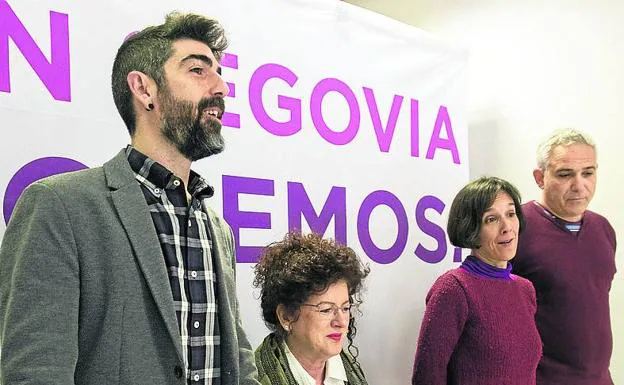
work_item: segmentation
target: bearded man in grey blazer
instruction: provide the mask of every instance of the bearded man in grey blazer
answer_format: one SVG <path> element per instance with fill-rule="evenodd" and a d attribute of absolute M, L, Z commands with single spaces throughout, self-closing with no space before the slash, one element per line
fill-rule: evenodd
<path fill-rule="evenodd" d="M 258 385 L 251 347 L 241 325 L 236 294 L 234 244 L 230 227 L 207 206 L 214 190 L 191 167 L 191 162 L 222 151 L 221 120 L 228 88 L 221 77 L 219 61 L 228 43 L 219 22 L 198 15 L 171 13 L 162 25 L 149 27 L 127 39 L 119 48 L 112 70 L 112 86 L 115 103 L 130 133 L 131 143 L 102 167 L 52 177 L 33 184 L 23 192 L 4 234 L 0 254 L 0 384 L 188 384 Z"/>

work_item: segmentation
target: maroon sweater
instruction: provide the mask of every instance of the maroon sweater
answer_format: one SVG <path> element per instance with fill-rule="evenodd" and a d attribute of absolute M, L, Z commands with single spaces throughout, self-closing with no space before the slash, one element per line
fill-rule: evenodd
<path fill-rule="evenodd" d="M 533 319 L 536 310 L 535 292 L 530 282 L 513 274 L 510 279 L 484 278 L 459 268 L 447 272 L 437 279 L 426 297 L 426 309 L 422 323 L 414 365 L 412 380 L 412 385 L 534 385 L 536 368 L 541 354 L 541 342 Z"/>
<path fill-rule="evenodd" d="M 609 366 L 612 349 L 612 339 L 609 304 L 609 291 L 616 271 L 615 262 L 616 239 L 614 230 L 605 218 L 591 211 L 585 211 L 581 230 L 577 233 L 569 232 L 562 223 L 533 202 L 523 205 L 523 213 L 527 222 L 526 230 L 520 235 L 518 250 L 513 262 L 513 272 L 530 280 L 536 289 L 538 307 L 536 321 L 543 343 L 544 355 L 537 370 L 537 383 L 544 385 L 612 385 Z"/>

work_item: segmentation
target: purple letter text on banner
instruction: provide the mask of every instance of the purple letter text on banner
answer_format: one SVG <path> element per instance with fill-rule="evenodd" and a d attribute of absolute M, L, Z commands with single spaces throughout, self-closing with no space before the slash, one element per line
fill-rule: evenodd
<path fill-rule="evenodd" d="M 437 116 L 426 157 L 428 159 L 433 159 L 436 149 L 445 149 L 451 151 L 454 164 L 460 164 L 460 161 L 456 143 L 454 137 L 451 121 L 446 106 L 440 106 Z M 439 136 L 444 125 L 446 131 L 447 139 L 444 139 Z"/>
<path fill-rule="evenodd" d="M 77 161 L 68 158 L 56 157 L 45 157 L 30 162 L 19 169 L 9 182 L 5 194 L 3 205 L 3 211 L 5 223 L 8 223 L 16 203 L 19 197 L 27 186 L 36 181 L 49 176 L 88 168 L 88 167 Z"/>
<path fill-rule="evenodd" d="M 311 115 L 314 125 L 319 133 L 326 141 L 335 145 L 344 145 L 349 143 L 356 137 L 360 124 L 360 109 L 355 95 L 347 84 L 338 79 L 332 78 L 327 78 L 320 81 L 313 89 L 310 102 L 310 107 Z M 332 91 L 337 92 L 343 96 L 347 102 L 349 107 L 349 122 L 347 126 L 343 131 L 337 132 L 330 129 L 327 125 L 322 114 L 322 102 L 325 95 Z"/>
<path fill-rule="evenodd" d="M 0 0 L 0 92 L 11 92 L 9 60 L 9 36 L 11 38 L 55 100 L 71 102 L 70 67 L 68 15 L 50 11 L 50 28 L 51 50 L 50 61 L 48 61 L 28 31 L 9 5 L 7 1 Z"/>
<path fill-rule="evenodd" d="M 399 257 L 405 248 L 408 236 L 408 222 L 407 215 L 403 206 L 399 199 L 393 194 L 387 191 L 379 190 L 371 193 L 363 201 L 358 213 L 357 222 L 358 236 L 363 249 L 368 256 L 373 260 L 381 264 L 386 264 L 391 263 Z M 393 211 L 397 219 L 398 227 L 397 237 L 393 245 L 388 249 L 382 249 L 376 246 L 371 238 L 370 229 L 370 216 L 373 210 L 380 205 L 386 205 Z"/>
<path fill-rule="evenodd" d="M 284 122 L 278 122 L 269 116 L 263 104 L 262 97 L 263 89 L 268 80 L 278 78 L 284 81 L 291 87 L 297 82 L 298 77 L 291 70 L 284 66 L 277 64 L 264 64 L 257 69 L 252 75 L 249 84 L 249 100 L 252 113 L 259 124 L 268 132 L 277 136 L 289 136 L 294 134 L 301 130 L 302 125 L 301 108 L 301 101 L 295 98 L 278 95 L 278 107 L 290 111 L 290 119 Z"/>
<path fill-rule="evenodd" d="M 416 208 L 416 221 L 419 228 L 426 234 L 435 239 L 438 244 L 438 248 L 434 250 L 429 250 L 419 243 L 415 251 L 415 255 L 422 260 L 428 263 L 438 263 L 445 257 L 447 249 L 446 238 L 445 232 L 441 227 L 427 219 L 424 212 L 428 209 L 432 209 L 442 215 L 445 205 L 439 198 L 431 195 L 422 197 L 419 201 Z"/>
<path fill-rule="evenodd" d="M 346 215 L 346 188 L 333 186 L 319 216 L 315 211 L 302 183 L 288 182 L 288 219 L 289 223 L 288 228 L 291 230 L 297 229 L 301 230 L 302 224 L 302 216 L 306 218 L 307 223 L 312 231 L 320 234 L 324 234 L 332 218 L 335 219 L 334 225 L 335 229 L 334 239 L 343 244 L 347 244 Z"/>
<path fill-rule="evenodd" d="M 271 217 L 270 213 L 243 211 L 239 210 L 239 194 L 250 194 L 268 196 L 274 196 L 274 181 L 272 180 L 223 175 L 222 179 L 223 199 L 223 213 L 225 221 L 231 226 L 234 234 L 237 257 L 237 262 L 248 263 L 255 263 L 259 257 L 262 247 L 260 246 L 242 246 L 240 243 L 240 228 L 271 229 Z"/>

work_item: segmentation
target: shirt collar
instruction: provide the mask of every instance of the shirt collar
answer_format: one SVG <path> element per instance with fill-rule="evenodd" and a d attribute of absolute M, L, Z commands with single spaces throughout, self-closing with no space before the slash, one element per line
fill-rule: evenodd
<path fill-rule="evenodd" d="M 181 179 L 176 176 L 169 170 L 165 167 L 137 150 L 133 146 L 128 145 L 125 150 L 130 166 L 137 176 L 138 179 L 154 192 L 166 189 L 175 189 L 182 183 Z M 190 170 L 188 191 L 192 196 L 200 199 L 212 197 L 214 193 L 213 187 L 209 185 L 205 179 L 192 170 Z"/>
<path fill-rule="evenodd" d="M 342 360 L 339 354 L 329 358 L 326 362 L 324 385 L 344 385 L 348 381 Z M 289 349 L 286 343 L 282 342 L 283 347 L 288 361 L 289 367 L 293 375 L 300 385 L 315 385 L 315 381 L 303 367 Z"/>
<path fill-rule="evenodd" d="M 340 355 L 336 355 L 327 360 L 326 365 L 326 379 L 330 379 L 342 382 L 335 382 L 341 385 L 347 382 L 347 378 L 345 368 Z M 329 384 L 333 384 L 331 381 Z"/>
<path fill-rule="evenodd" d="M 538 202 L 533 200 L 534 205 L 541 211 L 543 215 L 551 220 L 554 224 L 563 229 L 573 232 L 577 232 L 581 229 L 583 221 L 583 217 L 579 222 L 573 222 L 567 221 L 559 217 L 547 208 Z"/>
<path fill-rule="evenodd" d="M 511 280 L 512 263 L 508 262 L 506 268 L 499 268 L 491 265 L 479 259 L 475 256 L 469 255 L 463 262 L 460 267 L 470 272 L 475 275 L 483 277 L 500 279 Z"/>

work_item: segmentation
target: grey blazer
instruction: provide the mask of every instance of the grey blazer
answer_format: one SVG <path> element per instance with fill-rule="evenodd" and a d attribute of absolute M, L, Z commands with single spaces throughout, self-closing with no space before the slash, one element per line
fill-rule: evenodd
<path fill-rule="evenodd" d="M 184 384 L 182 350 L 169 282 L 160 245 L 144 197 L 125 156 L 123 150 L 102 167 L 59 175 L 34 183 L 22 194 L 4 234 L 0 251 L 0 384 L 64 384 Z M 240 321 L 235 281 L 235 255 L 231 228 L 209 209 L 217 283 L 219 321 L 221 336 L 221 372 L 223 385 L 257 385 L 253 353 Z"/>

